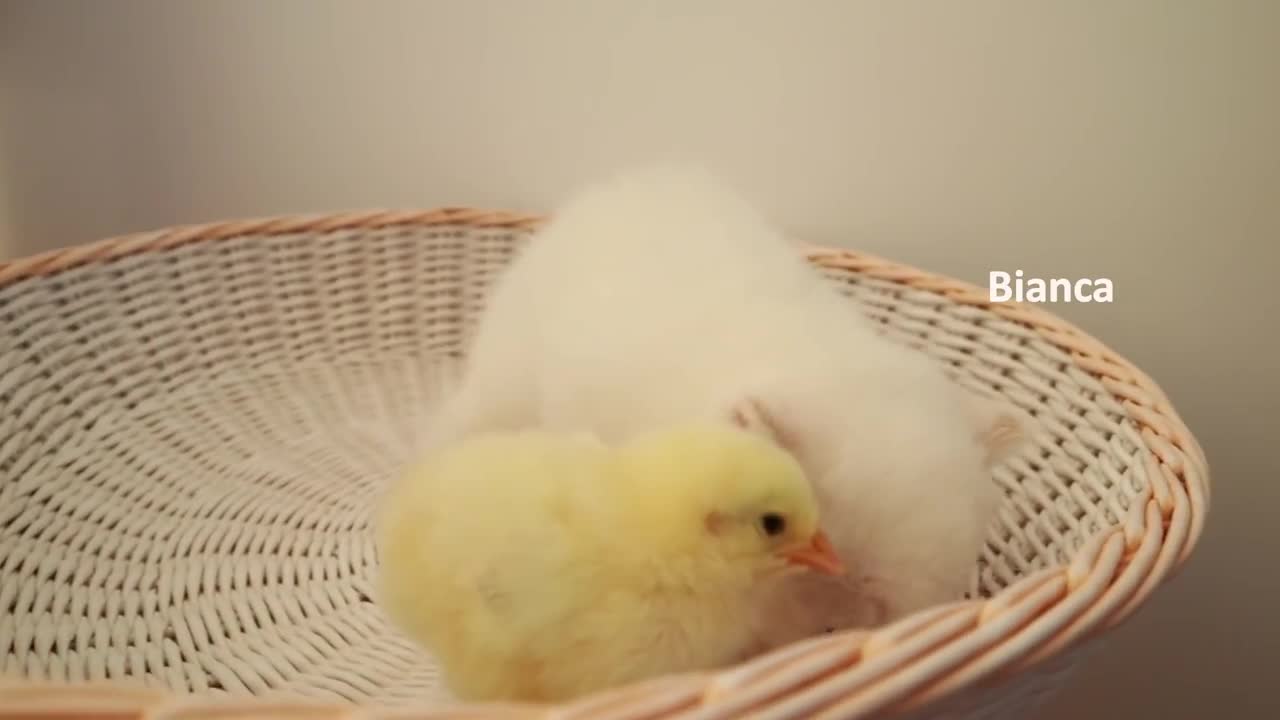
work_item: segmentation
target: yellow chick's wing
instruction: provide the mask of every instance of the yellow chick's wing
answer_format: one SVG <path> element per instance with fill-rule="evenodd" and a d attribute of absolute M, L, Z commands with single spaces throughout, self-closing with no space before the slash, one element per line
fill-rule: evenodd
<path fill-rule="evenodd" d="M 545 664 L 561 653 L 564 632 L 593 600 L 581 590 L 593 586 L 576 578 L 591 566 L 587 555 L 610 522 L 611 506 L 605 501 L 613 454 L 605 446 L 586 436 L 554 436 L 530 432 L 477 437 L 435 455 L 411 470 L 386 496 L 379 524 L 380 602 L 390 618 L 410 636 L 437 656 L 451 688 L 463 699 L 535 698 L 543 694 Z"/>
<path fill-rule="evenodd" d="M 585 436 L 530 432 L 474 437 L 437 454 L 405 477 L 389 494 L 379 527 L 380 603 L 405 632 L 434 653 L 453 692 L 464 700 L 557 700 L 660 674 L 706 668 L 734 660 L 751 640 L 745 619 L 752 585 L 793 558 L 815 567 L 832 565 L 816 530 L 816 508 L 800 470 L 769 443 L 727 430 L 671 433 L 618 450 Z M 775 526 L 780 516 L 793 521 L 785 532 Z"/>

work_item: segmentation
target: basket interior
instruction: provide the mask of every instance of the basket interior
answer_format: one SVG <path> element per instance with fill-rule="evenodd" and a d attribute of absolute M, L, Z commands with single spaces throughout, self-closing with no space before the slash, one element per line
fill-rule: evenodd
<path fill-rule="evenodd" d="M 130 680 L 180 692 L 280 695 L 393 703 L 447 698 L 430 659 L 391 629 L 370 597 L 375 564 L 369 517 L 379 490 L 413 454 L 425 418 L 456 378 L 459 358 L 490 284 L 528 232 L 468 227 L 400 226 L 313 234 L 249 235 L 128 256 L 18 281 L 0 289 L 0 673 L 53 681 Z M 1137 429 L 1099 382 L 1038 333 L 983 310 L 866 275 L 826 268 L 829 277 L 892 335 L 947 363 L 959 383 L 1010 400 L 1037 418 L 1037 446 L 995 472 L 1008 497 L 973 577 L 972 593 L 990 595 L 1031 571 L 1064 561 L 1094 531 L 1117 523 L 1146 482 Z"/>

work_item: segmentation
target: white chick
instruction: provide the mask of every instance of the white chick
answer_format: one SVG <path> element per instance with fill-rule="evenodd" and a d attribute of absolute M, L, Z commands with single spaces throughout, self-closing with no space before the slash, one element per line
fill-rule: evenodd
<path fill-rule="evenodd" d="M 561 207 L 499 279 L 472 342 L 460 390 L 444 405 L 431 435 L 438 443 L 476 431 L 528 427 L 588 430 L 612 441 L 665 424 L 696 419 L 723 420 L 764 433 L 795 455 L 813 481 L 835 548 L 851 569 L 847 578 L 802 576 L 784 581 L 758 603 L 758 640 L 761 651 L 827 630 L 880 625 L 916 610 L 963 597 L 1000 500 L 991 469 L 1023 446 L 1025 427 L 1012 410 L 962 390 L 923 354 L 887 339 L 748 203 L 708 172 L 669 165 L 630 172 L 582 190 Z"/>

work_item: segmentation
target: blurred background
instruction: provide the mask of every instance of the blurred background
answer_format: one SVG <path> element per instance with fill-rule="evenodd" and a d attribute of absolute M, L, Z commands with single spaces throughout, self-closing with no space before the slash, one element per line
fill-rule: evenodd
<path fill-rule="evenodd" d="M 1272 435 L 1280 409 L 1276 375 L 1280 217 L 1280 2 L 1233 0 L 1027 2 L 602 0 L 332 1 L 0 0 L 0 256 L 13 257 L 165 225 L 287 213 L 461 205 L 543 211 L 580 182 L 630 163 L 674 154 L 698 159 L 721 171 L 789 231 L 808 241 L 859 248 L 985 285 L 988 271 L 1022 269 L 1028 276 L 1112 279 L 1114 303 L 1052 307 L 1146 369 L 1166 390 L 1209 454 L 1215 493 L 1207 532 L 1193 561 L 1084 667 L 1043 718 L 1277 717 L 1273 663 L 1280 660 L 1280 622 L 1275 614 L 1280 536 L 1269 524 L 1280 503 L 1280 467 Z"/>

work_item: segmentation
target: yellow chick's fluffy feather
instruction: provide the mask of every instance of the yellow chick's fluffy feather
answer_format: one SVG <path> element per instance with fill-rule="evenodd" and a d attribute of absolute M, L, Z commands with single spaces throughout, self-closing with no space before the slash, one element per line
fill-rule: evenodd
<path fill-rule="evenodd" d="M 811 486 L 793 457 L 757 435 L 720 425 L 691 425 L 649 433 L 618 446 L 606 445 L 591 435 L 532 430 L 477 435 L 437 451 L 413 469 L 388 493 L 378 521 L 379 601 L 391 620 L 439 660 L 447 685 L 461 701 L 561 702 L 591 692 L 671 673 L 710 669 L 738 661 L 751 646 L 750 599 L 760 583 L 788 572 L 809 571 L 837 574 L 845 572 L 821 529 Z"/>

